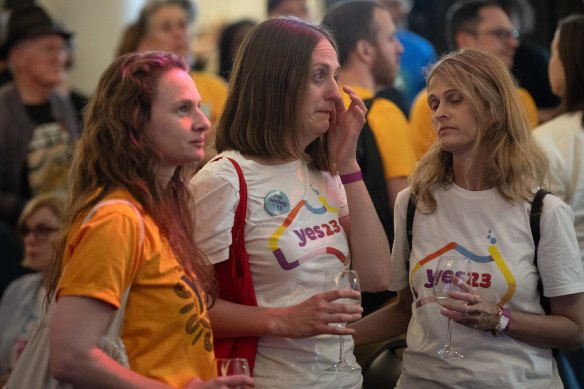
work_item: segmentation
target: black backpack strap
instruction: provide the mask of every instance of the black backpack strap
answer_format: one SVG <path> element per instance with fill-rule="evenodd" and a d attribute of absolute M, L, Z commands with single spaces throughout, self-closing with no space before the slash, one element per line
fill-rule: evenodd
<path fill-rule="evenodd" d="M 408 202 L 406 220 L 406 229 L 409 248 L 410 254 L 412 249 L 413 235 L 413 223 L 415 215 L 416 209 L 416 205 L 413 199 L 412 195 L 409 196 Z"/>
<path fill-rule="evenodd" d="M 413 225 L 416 209 L 416 205 L 413 198 L 413 196 L 411 193 L 408 202 L 406 218 L 406 231 L 409 249 L 409 253 L 411 254 L 413 242 Z M 406 268 L 409 274 L 410 260 L 409 262 L 409 258 L 406 262 Z"/>
<path fill-rule="evenodd" d="M 365 107 L 367 108 L 367 113 L 368 113 L 372 104 L 376 97 L 372 97 L 364 100 Z"/>
<path fill-rule="evenodd" d="M 389 243 L 392 248 L 394 238 L 393 221 L 393 209 L 390 205 L 383 158 L 376 138 L 369 124 L 368 116 L 375 101 L 384 99 L 380 98 L 370 98 L 363 101 L 367 109 L 366 121 L 362 129 L 357 142 L 356 156 L 363 175 L 363 180 L 372 201 Z"/>
<path fill-rule="evenodd" d="M 536 193 L 531 203 L 530 218 L 530 226 L 535 247 L 534 258 L 534 265 L 538 268 L 538 250 L 540 239 L 540 217 L 542 213 L 544 197 L 551 192 L 541 189 L 539 189 Z M 543 291 L 543 286 L 540 275 L 538 283 L 538 289 L 541 304 L 547 314 L 550 314 L 549 299 L 544 296 Z"/>
<path fill-rule="evenodd" d="M 360 135 L 358 139 L 356 153 L 358 162 L 364 160 L 366 151 L 365 139 L 364 135 Z M 375 97 L 363 100 L 365 106 L 367 110 L 366 117 L 366 121 L 362 130 L 361 134 L 365 131 L 370 131 L 369 126 L 367 121 L 367 117 L 370 111 L 370 107 L 375 99 Z"/>

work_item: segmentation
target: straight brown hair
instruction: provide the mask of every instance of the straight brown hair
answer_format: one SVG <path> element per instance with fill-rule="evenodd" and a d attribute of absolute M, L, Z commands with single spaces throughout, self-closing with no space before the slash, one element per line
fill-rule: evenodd
<path fill-rule="evenodd" d="M 310 65 L 313 51 L 320 40 L 327 39 L 336 49 L 336 45 L 330 34 L 320 25 L 312 24 L 293 17 L 280 17 L 267 20 L 252 28 L 246 36 L 236 56 L 227 99 L 216 129 L 216 151 L 236 150 L 242 153 L 257 156 L 284 159 L 291 157 L 309 160 L 314 168 L 334 172 L 334 167 L 328 152 L 326 141 L 326 134 L 313 141 L 305 150 L 300 150 L 299 137 L 302 131 L 301 112 L 303 99 L 308 88 L 310 75 Z M 288 149 L 291 143 L 294 150 Z"/>

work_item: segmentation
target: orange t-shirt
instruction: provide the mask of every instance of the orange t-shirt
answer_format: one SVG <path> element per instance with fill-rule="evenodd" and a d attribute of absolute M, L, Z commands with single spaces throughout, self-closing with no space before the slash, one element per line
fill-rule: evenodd
<path fill-rule="evenodd" d="M 143 245 L 140 238 L 140 221 L 134 210 L 128 204 L 112 204 L 98 208 L 91 218 L 82 225 L 80 220 L 70 231 L 63 260 L 63 272 L 57 290 L 57 296 L 82 296 L 97 299 L 119 308 L 125 290 L 131 284 L 123 325 L 122 338 L 126 346 L 130 364 L 132 370 L 175 387 L 182 387 L 195 376 L 205 380 L 216 376 L 214 364 L 213 339 L 205 302 L 206 296 L 186 274 L 171 250 L 166 239 L 161 237 L 158 227 L 148 215 L 142 214 L 144 229 Z M 130 201 L 140 209 L 137 202 L 126 191 L 116 190 L 103 200 L 118 199 Z"/>

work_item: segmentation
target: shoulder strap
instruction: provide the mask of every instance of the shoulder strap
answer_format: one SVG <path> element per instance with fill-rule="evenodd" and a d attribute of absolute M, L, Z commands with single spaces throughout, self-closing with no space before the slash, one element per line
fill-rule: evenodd
<path fill-rule="evenodd" d="M 366 147 L 364 134 L 370 130 L 367 118 L 370 111 L 370 108 L 375 98 L 364 99 L 364 103 L 367 110 L 366 115 L 366 120 L 358 139 L 356 151 L 358 161 L 362 161 L 365 157 Z"/>
<path fill-rule="evenodd" d="M 238 175 L 240 199 L 235 212 L 234 224 L 232 230 L 232 243 L 230 247 L 230 251 L 238 249 L 240 245 L 244 245 L 244 230 L 247 206 L 247 186 L 243 172 L 239 164 L 233 159 L 229 157 L 226 157 L 234 167 Z M 236 261 L 236 276 L 242 278 L 243 274 L 242 262 Z M 230 253 L 230 257 L 235 258 L 234 253 Z"/>
<path fill-rule="evenodd" d="M 239 191 L 240 195 L 239 203 L 236 207 L 234 222 L 232 229 L 232 242 L 229 248 L 229 256 L 228 260 L 220 262 L 214 265 L 216 279 L 220 287 L 219 294 L 220 298 L 242 305 L 257 306 L 257 301 L 247 252 L 245 247 L 244 234 L 245 220 L 247 208 L 247 187 L 242 169 L 234 159 L 226 157 L 234 167 L 237 173 L 240 187 Z M 222 358 L 244 357 L 249 361 L 250 371 L 253 375 L 255 360 L 257 352 L 258 336 L 215 339 L 214 348 L 216 356 Z"/>
<path fill-rule="evenodd" d="M 143 247 L 144 242 L 145 230 L 143 219 L 142 215 L 135 205 L 131 201 L 119 199 L 111 199 L 98 202 L 90 211 L 83 220 L 83 224 L 89 221 L 98 209 L 108 205 L 121 204 L 125 204 L 132 208 L 136 215 L 139 225 L 139 231 L 140 247 Z M 117 310 L 110 323 L 108 333 L 113 334 L 120 334 L 122 328 L 126 306 L 128 301 L 131 285 L 125 290 L 121 303 L 120 308 Z"/>
<path fill-rule="evenodd" d="M 546 195 L 550 193 L 550 192 L 540 188 L 536 193 L 531 203 L 530 218 L 530 226 L 535 249 L 534 254 L 534 264 L 537 270 L 538 268 L 538 248 L 540 240 L 540 218 L 543 208 L 543 201 Z M 541 280 L 541 275 L 540 275 L 537 288 L 540 296 L 540 302 L 546 314 L 550 314 L 550 310 L 549 299 L 544 296 L 543 289 L 543 284 Z"/>
<path fill-rule="evenodd" d="M 410 255 L 411 254 L 413 242 L 413 223 L 415 215 L 416 209 L 416 205 L 413 199 L 413 195 L 411 193 L 408 202 L 406 218 L 406 231 L 408 243 L 409 251 Z M 406 268 L 409 274 L 410 260 L 409 262 L 409 258 L 406 262 Z"/>
<path fill-rule="evenodd" d="M 408 202 L 406 220 L 406 229 L 409 248 L 410 253 L 412 249 L 413 235 L 413 223 L 415 215 L 416 209 L 416 205 L 413 199 L 412 195 L 409 196 Z"/>
<path fill-rule="evenodd" d="M 364 101 L 367 110 L 366 120 L 361 130 L 357 143 L 356 153 L 357 161 L 361 169 L 363 176 L 363 180 L 385 233 L 391 248 L 394 238 L 393 213 L 393 209 L 390 205 L 385 175 L 385 165 L 377 139 L 370 126 L 369 121 L 369 116 L 371 109 L 376 100 L 387 100 L 383 98 L 371 98 Z"/>
<path fill-rule="evenodd" d="M 368 111 L 368 113 L 373 102 L 376 98 L 377 97 L 373 97 L 364 100 L 365 107 L 366 107 Z"/>
<path fill-rule="evenodd" d="M 534 263 L 537 267 L 537 255 L 538 247 L 540 239 L 540 217 L 542 212 L 543 206 L 543 201 L 545 196 L 550 193 L 543 189 L 539 189 L 536 193 L 534 197 L 531 205 L 530 216 L 530 226 L 535 247 Z"/>

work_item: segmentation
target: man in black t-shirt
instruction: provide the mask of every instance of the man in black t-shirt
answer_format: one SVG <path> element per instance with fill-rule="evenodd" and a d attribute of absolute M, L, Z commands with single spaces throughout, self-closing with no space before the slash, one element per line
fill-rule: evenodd
<path fill-rule="evenodd" d="M 6 231 L 0 242 L 16 240 L 13 235 L 9 236 L 26 201 L 36 194 L 52 191 L 64 191 L 67 172 L 74 139 L 78 136 L 78 125 L 73 104 L 69 98 L 58 91 L 57 87 L 64 79 L 68 52 L 67 41 L 72 35 L 53 22 L 44 10 L 37 6 L 24 6 L 13 9 L 8 20 L 6 39 L 0 48 L 0 58 L 7 61 L 14 80 L 0 87 L 0 227 L 0 231 Z M 12 247 L 0 247 L 0 253 L 9 252 Z M 4 271 L 7 263 L 2 263 Z M 5 285 L 0 284 L 0 292 Z"/>

